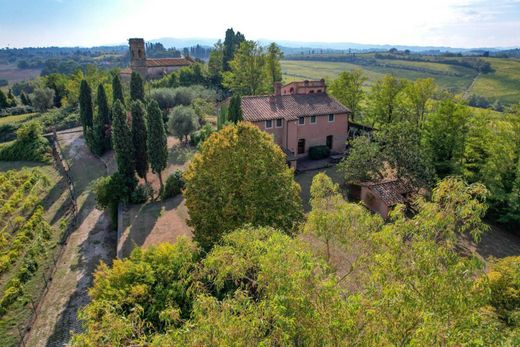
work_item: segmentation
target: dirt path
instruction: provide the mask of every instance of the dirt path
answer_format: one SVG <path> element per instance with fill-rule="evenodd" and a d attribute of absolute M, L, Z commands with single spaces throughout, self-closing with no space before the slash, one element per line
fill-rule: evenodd
<path fill-rule="evenodd" d="M 96 178 L 106 174 L 105 166 L 87 150 L 81 133 L 63 133 L 58 136 L 65 157 L 69 163 L 78 198 L 78 228 L 71 233 L 66 245 L 62 256 L 58 262 L 56 271 L 47 294 L 43 299 L 40 312 L 27 338 L 26 346 L 64 346 L 69 342 L 72 331 L 78 331 L 81 326 L 77 319 L 77 311 L 88 302 L 87 290 L 92 282 L 92 274 L 99 262 L 104 261 L 110 264 L 115 255 L 116 234 L 111 229 L 109 218 L 106 214 L 95 208 L 95 200 L 89 188 L 90 182 Z"/>

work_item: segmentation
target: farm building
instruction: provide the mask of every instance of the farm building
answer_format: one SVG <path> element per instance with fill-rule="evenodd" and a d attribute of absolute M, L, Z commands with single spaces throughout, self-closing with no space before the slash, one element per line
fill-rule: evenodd
<path fill-rule="evenodd" d="M 316 146 L 327 146 L 334 153 L 344 153 L 347 138 L 349 110 L 326 93 L 326 87 L 324 81 L 312 81 L 294 82 L 282 87 L 281 83 L 275 83 L 275 95 L 257 96 L 246 96 L 242 98 L 241 105 L 244 120 L 251 122 L 261 129 L 272 135 L 275 141 L 286 153 L 291 166 L 295 167 L 297 159 L 307 156 L 311 147 Z"/>
<path fill-rule="evenodd" d="M 360 183 L 358 186 L 360 187 L 359 197 L 363 204 L 372 211 L 381 215 L 384 219 L 388 218 L 388 215 L 391 208 L 398 204 L 407 204 L 416 191 L 413 186 L 401 180 L 395 179 L 375 183 L 371 182 Z"/>
<path fill-rule="evenodd" d="M 131 73 L 135 71 L 139 73 L 143 79 L 155 79 L 160 78 L 167 74 L 186 66 L 189 66 L 195 62 L 190 57 L 172 58 L 164 58 L 154 59 L 146 58 L 145 46 L 143 38 L 131 38 L 129 41 L 129 45 L 131 60 L 130 67 L 121 70 L 121 77 L 126 80 L 130 79 Z"/>

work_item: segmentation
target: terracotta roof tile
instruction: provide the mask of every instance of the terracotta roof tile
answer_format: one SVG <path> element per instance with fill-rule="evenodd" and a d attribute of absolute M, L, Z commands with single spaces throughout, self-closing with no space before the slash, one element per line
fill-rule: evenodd
<path fill-rule="evenodd" d="M 177 66 L 187 66 L 192 64 L 194 60 L 187 58 L 161 58 L 157 59 L 146 59 L 146 66 L 149 67 L 156 67 Z"/>
<path fill-rule="evenodd" d="M 376 183 L 368 183 L 362 184 L 369 188 L 373 192 L 380 197 L 387 206 L 393 206 L 399 203 L 406 203 L 407 199 L 406 195 L 415 192 L 415 189 L 409 184 L 400 180 L 393 180 Z"/>
<path fill-rule="evenodd" d="M 288 120 L 295 120 L 302 116 L 348 113 L 351 111 L 325 93 L 317 93 L 315 94 L 304 94 L 269 96 L 246 96 L 242 98 L 241 105 L 245 121 L 258 121 L 281 118 Z"/>

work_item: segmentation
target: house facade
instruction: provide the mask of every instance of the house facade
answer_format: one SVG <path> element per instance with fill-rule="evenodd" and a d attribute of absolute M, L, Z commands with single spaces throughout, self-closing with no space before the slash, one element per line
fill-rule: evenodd
<path fill-rule="evenodd" d="M 282 86 L 278 82 L 275 86 L 275 95 L 261 96 L 246 96 L 242 98 L 241 104 L 244 120 L 252 123 L 273 136 L 274 141 L 281 147 L 288 156 L 290 161 L 307 156 L 310 147 L 324 145 L 328 146 L 333 153 L 343 153 L 345 149 L 348 129 L 348 116 L 350 111 L 326 93 L 326 84 L 322 81 L 311 81 L 295 82 Z"/>
<path fill-rule="evenodd" d="M 153 58 L 155 59 L 146 58 L 145 45 L 143 38 L 131 38 L 129 41 L 130 54 L 131 58 L 130 67 L 121 70 L 121 77 L 124 79 L 129 79 L 132 72 L 138 72 L 143 79 L 155 79 L 160 78 L 183 67 L 192 65 L 194 62 L 190 57 L 172 58 Z"/>

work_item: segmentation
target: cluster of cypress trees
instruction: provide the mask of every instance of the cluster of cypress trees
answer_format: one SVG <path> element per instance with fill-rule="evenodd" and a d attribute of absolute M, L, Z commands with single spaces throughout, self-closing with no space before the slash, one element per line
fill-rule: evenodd
<path fill-rule="evenodd" d="M 87 81 L 83 80 L 80 87 L 80 115 L 85 137 L 92 152 L 100 156 L 110 148 L 114 149 L 119 175 L 123 177 L 129 191 L 132 192 L 136 186 L 136 174 L 147 182 L 147 172 L 150 166 L 153 172 L 158 174 L 162 191 L 163 183 L 161 173 L 166 167 L 168 154 L 167 149 L 166 133 L 162 117 L 162 113 L 156 101 L 146 102 L 145 97 L 143 80 L 139 74 L 134 72 L 131 77 L 130 88 L 130 103 L 131 118 L 128 117 L 122 84 L 118 75 L 114 75 L 112 82 L 113 96 L 113 104 L 111 112 L 108 106 L 106 93 L 102 84 L 98 85 L 97 96 L 97 110 L 93 116 L 92 93 Z"/>

